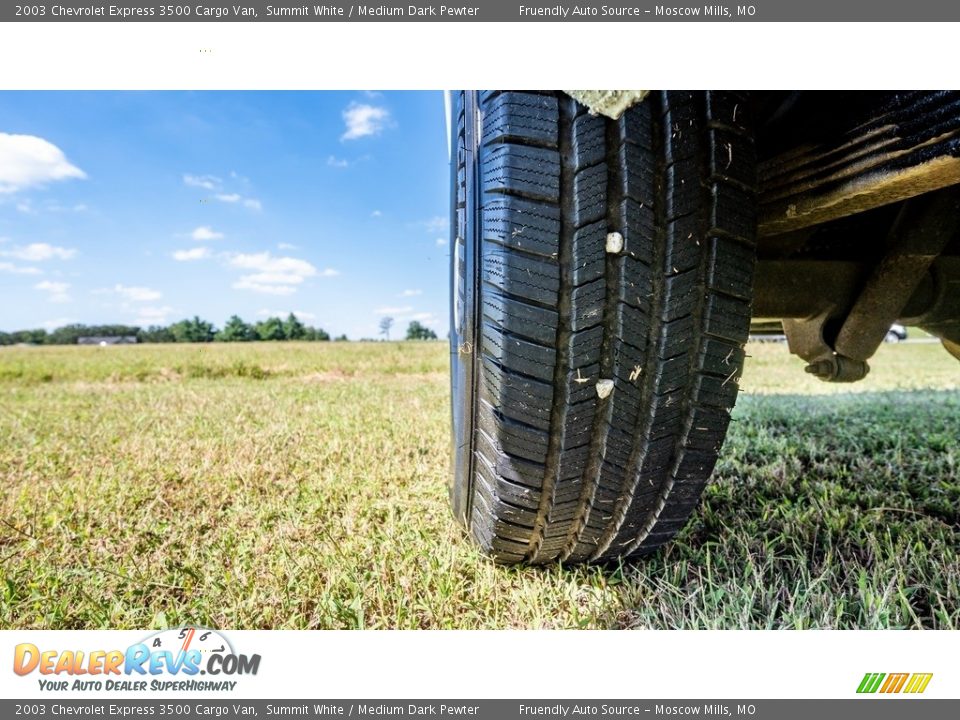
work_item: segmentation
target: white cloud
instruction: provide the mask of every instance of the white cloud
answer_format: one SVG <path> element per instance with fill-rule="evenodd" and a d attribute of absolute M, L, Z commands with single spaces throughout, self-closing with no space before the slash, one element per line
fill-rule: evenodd
<path fill-rule="evenodd" d="M 71 206 L 62 205 L 56 202 L 47 202 L 43 209 L 50 212 L 58 213 L 75 212 L 80 213 L 85 212 L 90 209 L 85 203 L 78 203 Z"/>
<path fill-rule="evenodd" d="M 32 215 L 37 215 L 41 212 L 60 213 L 80 213 L 88 211 L 89 207 L 83 203 L 79 203 L 72 205 L 63 205 L 55 201 L 46 201 L 39 207 L 33 204 L 32 199 L 26 199 L 16 203 L 16 209 L 23 214 Z"/>
<path fill-rule="evenodd" d="M 210 226 L 199 226 L 193 230 L 190 236 L 193 240 L 200 241 L 209 241 L 221 239 L 225 236 L 222 232 L 214 231 Z"/>
<path fill-rule="evenodd" d="M 418 289 L 405 289 L 398 297 L 411 297 L 418 296 L 422 294 L 422 290 Z"/>
<path fill-rule="evenodd" d="M 399 322 L 405 323 L 415 321 L 430 325 L 435 325 L 439 322 L 437 317 L 434 313 L 428 312 L 416 312 L 412 306 L 388 306 L 377 308 L 373 313 L 383 316 L 393 316 Z"/>
<path fill-rule="evenodd" d="M 221 202 L 232 204 L 241 204 L 245 207 L 258 211 L 263 208 L 260 200 L 242 195 L 224 188 L 223 181 L 220 177 L 212 175 L 201 175 L 183 174 L 183 181 L 188 186 L 207 190 L 214 193 L 213 198 Z M 231 171 L 230 175 L 231 179 L 241 182 L 245 185 L 249 185 L 249 180 Z"/>
<path fill-rule="evenodd" d="M 315 313 L 299 310 L 280 310 L 260 309 L 256 314 L 262 317 L 285 317 L 292 312 L 298 319 L 311 321 L 316 319 L 317 315 Z"/>
<path fill-rule="evenodd" d="M 438 237 L 435 241 L 436 245 L 440 247 L 446 246 L 448 242 L 447 239 Z"/>
<path fill-rule="evenodd" d="M 58 318 L 45 321 L 41 324 L 48 330 L 54 330 L 61 327 L 75 323 L 77 321 L 72 318 Z"/>
<path fill-rule="evenodd" d="M 406 319 L 419 321 L 420 323 L 433 324 L 437 322 L 437 318 L 433 313 L 427 312 L 420 312 L 409 315 Z"/>
<path fill-rule="evenodd" d="M 284 295 L 292 295 L 305 278 L 317 276 L 328 277 L 338 274 L 336 270 L 328 268 L 320 271 L 306 260 L 285 256 L 277 257 L 268 252 L 248 254 L 237 254 L 229 259 L 229 264 L 233 267 L 254 272 L 243 276 L 232 286 L 236 289 L 243 289 L 265 294 Z"/>
<path fill-rule="evenodd" d="M 247 208 L 259 211 L 263 209 L 260 199 L 245 197 L 237 193 L 221 193 L 214 196 L 219 201 L 230 204 L 241 204 Z"/>
<path fill-rule="evenodd" d="M 290 243 L 285 242 L 281 242 L 277 244 L 277 248 L 281 250 L 293 250 L 298 249 L 298 246 Z"/>
<path fill-rule="evenodd" d="M 129 301 L 138 302 L 145 302 L 158 299 L 162 297 L 162 293 L 156 290 L 140 286 L 126 286 L 121 284 L 117 284 L 112 288 L 107 288 L 93 291 L 96 294 L 116 294 Z"/>
<path fill-rule="evenodd" d="M 382 212 L 378 209 L 376 209 L 371 212 L 371 217 L 382 217 Z"/>
<path fill-rule="evenodd" d="M 308 277 L 316 274 L 316 268 L 307 261 L 301 259 L 289 257 L 277 257 L 268 252 L 235 255 L 229 260 L 232 266 L 243 269 L 250 269 L 262 272 L 289 272 Z"/>
<path fill-rule="evenodd" d="M 386 108 L 353 102 L 345 109 L 342 114 L 346 129 L 341 136 L 341 140 L 352 140 L 367 136 L 377 135 L 390 123 L 390 113 Z"/>
<path fill-rule="evenodd" d="M 210 190 L 216 190 L 220 188 L 222 182 L 220 178 L 212 175 L 199 175 L 183 174 L 183 181 L 187 186 L 200 188 Z"/>
<path fill-rule="evenodd" d="M 65 303 L 70 301 L 71 299 L 67 292 L 70 288 L 70 284 L 62 282 L 48 281 L 42 281 L 33 286 L 36 289 L 49 293 L 48 298 L 50 302 L 57 303 Z"/>
<path fill-rule="evenodd" d="M 428 233 L 433 234 L 440 233 L 449 230 L 449 218 L 445 216 L 435 216 L 422 222 Z"/>
<path fill-rule="evenodd" d="M 290 295 L 296 292 L 296 287 L 289 285 L 269 285 L 255 282 L 248 276 L 243 276 L 231 286 L 235 289 L 248 290 L 263 294 L 269 294 L 281 296 L 285 296 Z"/>
<path fill-rule="evenodd" d="M 52 245 L 45 243 L 34 243 L 24 246 L 15 247 L 11 250 L 0 251 L 0 256 L 9 257 L 32 262 L 54 259 L 66 260 L 71 258 L 76 254 L 76 250 Z"/>
<path fill-rule="evenodd" d="M 31 187 L 41 186 L 49 182 L 75 178 L 80 180 L 87 177 L 82 170 L 70 163 L 59 148 L 46 140 L 35 136 L 0 133 L 0 193 L 11 193 Z"/>
<path fill-rule="evenodd" d="M 0 261 L 0 272 L 15 274 L 34 275 L 42 274 L 42 272 L 39 268 L 24 266 L 20 266 L 7 262 Z"/>
<path fill-rule="evenodd" d="M 331 167 L 340 168 L 345 168 L 349 167 L 350 163 L 348 160 L 340 158 L 335 157 L 334 155 L 330 155 L 327 160 L 327 165 Z"/>
<path fill-rule="evenodd" d="M 203 247 L 191 248 L 193 249 L 178 250 L 173 252 L 173 258 L 178 261 L 195 261 L 209 258 L 211 255 L 209 248 Z"/>
<path fill-rule="evenodd" d="M 173 312 L 173 308 L 169 306 L 146 306 L 137 308 L 137 317 L 134 324 L 141 325 L 161 325 L 166 323 L 169 315 Z"/>
<path fill-rule="evenodd" d="M 297 285 L 303 282 L 304 276 L 293 273 L 273 273 L 267 272 L 265 273 L 259 273 L 243 276 L 245 281 L 256 284 L 271 285 Z"/>

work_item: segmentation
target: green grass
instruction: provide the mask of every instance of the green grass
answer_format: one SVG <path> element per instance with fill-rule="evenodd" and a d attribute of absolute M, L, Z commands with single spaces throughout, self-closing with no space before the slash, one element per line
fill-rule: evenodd
<path fill-rule="evenodd" d="M 643 562 L 611 568 L 498 568 L 476 551 L 450 519 L 446 501 L 449 450 L 447 350 L 442 343 L 78 347 L 0 349 L 0 477 L 4 490 L 0 512 L 0 626 L 10 628 L 141 628 L 190 622 L 226 628 L 501 628 L 505 627 L 676 628 L 960 628 L 960 392 L 960 366 L 937 345 L 907 344 L 882 347 L 865 382 L 850 386 L 826 385 L 806 375 L 782 345 L 752 345 L 734 424 L 703 506 L 674 544 Z"/>

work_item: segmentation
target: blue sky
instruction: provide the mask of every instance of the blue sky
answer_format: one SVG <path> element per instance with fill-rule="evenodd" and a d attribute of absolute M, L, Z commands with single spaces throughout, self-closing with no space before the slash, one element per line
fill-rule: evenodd
<path fill-rule="evenodd" d="M 351 338 L 376 337 L 381 316 L 395 317 L 394 338 L 415 318 L 443 335 L 447 332 L 448 214 L 448 163 L 442 94 L 436 92 L 5 92 L 0 93 L 0 329 L 7 330 L 85 323 L 165 324 L 196 314 L 220 326 L 234 312 L 251 322 L 269 315 L 296 311 L 305 322 Z"/>

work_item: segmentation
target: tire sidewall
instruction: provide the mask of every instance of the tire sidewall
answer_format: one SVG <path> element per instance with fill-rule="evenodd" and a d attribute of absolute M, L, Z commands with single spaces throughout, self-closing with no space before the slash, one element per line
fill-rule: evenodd
<path fill-rule="evenodd" d="M 464 91 L 456 94 L 457 100 L 452 105 L 452 127 L 457 130 L 452 135 L 451 163 L 450 314 L 452 466 L 448 488 L 453 514 L 460 522 L 468 526 L 471 509 L 472 492 L 475 397 L 478 283 L 477 242 L 476 156 L 477 140 L 475 136 L 476 92 Z M 465 115 L 462 124 L 459 119 L 461 112 Z"/>

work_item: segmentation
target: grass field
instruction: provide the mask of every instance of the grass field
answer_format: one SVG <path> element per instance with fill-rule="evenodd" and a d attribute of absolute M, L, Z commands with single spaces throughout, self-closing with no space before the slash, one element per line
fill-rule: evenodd
<path fill-rule="evenodd" d="M 443 343 L 319 343 L 91 348 L 0 348 L 0 572 L 0 626 L 10 628 L 154 628 L 189 622 L 224 628 L 808 628 L 960 628 L 960 366 L 936 344 L 905 344 L 882 347 L 866 382 L 835 387 L 808 377 L 782 345 L 753 345 L 727 444 L 701 510 L 672 546 L 642 563 L 604 568 L 500 568 L 477 553 L 450 519 L 446 499 L 449 448 L 447 350 Z"/>

